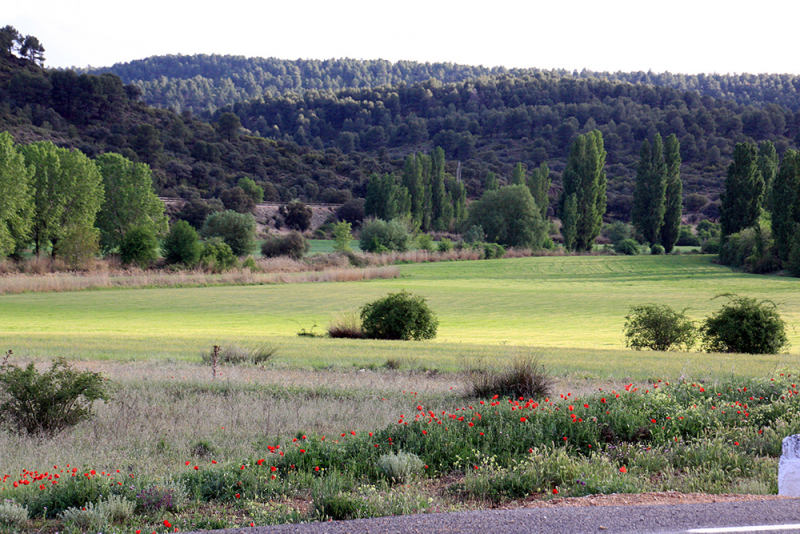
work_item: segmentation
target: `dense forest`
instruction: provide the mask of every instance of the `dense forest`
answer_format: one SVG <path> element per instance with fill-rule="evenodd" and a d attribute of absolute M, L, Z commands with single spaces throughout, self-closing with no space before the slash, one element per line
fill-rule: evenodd
<path fill-rule="evenodd" d="M 497 75 L 532 76 L 543 74 L 556 78 L 595 79 L 673 88 L 749 105 L 777 104 L 795 111 L 800 109 L 800 77 L 786 74 L 703 74 L 695 75 L 643 72 L 606 72 L 528 69 L 489 68 L 448 63 L 425 63 L 402 61 L 340 59 L 318 60 L 306 59 L 290 60 L 218 55 L 169 55 L 157 56 L 101 68 L 75 69 L 80 72 L 94 74 L 113 73 L 142 90 L 144 101 L 152 105 L 181 111 L 187 109 L 196 113 L 213 112 L 224 106 L 258 97 L 289 92 L 299 93 L 307 90 L 336 91 L 349 88 L 368 88 L 386 85 L 413 84 L 434 78 L 443 83 L 459 82 Z"/>
<path fill-rule="evenodd" d="M 60 146 L 77 148 L 91 157 L 109 150 L 151 165 L 157 191 L 163 195 L 217 197 L 247 176 L 264 188 L 266 200 L 342 202 L 353 196 L 364 198 L 370 175 L 402 172 L 406 156 L 443 147 L 446 159 L 445 171 L 463 183 L 470 199 L 482 195 L 488 175 L 508 184 L 518 163 L 530 171 L 547 162 L 552 179 L 550 215 L 555 215 L 554 200 L 560 195 L 569 146 L 577 136 L 595 130 L 602 134 L 607 155 L 608 219 L 630 220 L 638 154 L 643 140 L 674 134 L 680 142 L 684 202 L 687 212 L 716 219 L 726 170 L 736 143 L 770 140 L 780 154 L 796 146 L 800 131 L 800 112 L 794 110 L 795 78 L 778 76 L 695 76 L 547 71 L 487 69 L 446 64 L 343 60 L 317 61 L 246 60 L 224 56 L 165 56 L 114 67 L 124 78 L 108 73 L 98 75 L 40 68 L 35 62 L 6 53 L 0 59 L 0 126 L 22 143 L 48 139 Z M 178 91 L 207 112 L 225 103 L 210 116 L 196 115 L 180 103 L 164 102 L 167 106 L 185 108 L 180 112 L 147 105 L 140 85 L 125 82 L 148 79 L 168 87 L 172 79 L 223 80 L 234 88 L 250 87 L 236 98 L 258 97 L 232 104 L 225 98 L 212 105 L 190 91 Z"/>
<path fill-rule="evenodd" d="M 8 131 L 20 144 L 48 140 L 63 148 L 77 148 L 90 157 L 107 152 L 118 152 L 133 161 L 147 163 L 152 169 L 156 189 L 160 195 L 217 197 L 244 177 L 252 178 L 264 187 L 266 200 L 287 200 L 298 198 L 335 202 L 347 201 L 353 193 L 363 197 L 368 177 L 374 173 L 390 172 L 396 169 L 390 162 L 358 153 L 346 155 L 336 149 L 318 151 L 289 141 L 265 139 L 242 132 L 235 117 L 226 114 L 212 124 L 198 119 L 188 112 L 178 114 L 173 111 L 152 107 L 140 101 L 140 91 L 136 86 L 123 84 L 119 77 L 109 74 L 97 76 L 66 71 L 42 69 L 35 61 L 6 52 L 0 54 L 0 131 Z"/>

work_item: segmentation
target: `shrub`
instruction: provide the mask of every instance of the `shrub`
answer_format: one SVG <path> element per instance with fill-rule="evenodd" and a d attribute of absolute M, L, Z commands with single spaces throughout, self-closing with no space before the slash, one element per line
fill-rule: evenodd
<path fill-rule="evenodd" d="M 356 198 L 347 201 L 341 206 L 339 208 L 336 213 L 338 220 L 351 223 L 355 227 L 361 225 L 365 217 L 365 211 L 364 207 L 365 203 L 365 199 Z"/>
<path fill-rule="evenodd" d="M 247 177 L 243 177 L 239 179 L 237 186 L 242 189 L 244 193 L 252 199 L 254 203 L 259 203 L 263 201 L 264 197 L 264 189 L 255 183 L 255 181 Z"/>
<path fill-rule="evenodd" d="M 206 237 L 219 237 L 230 247 L 236 257 L 248 255 L 255 247 L 256 226 L 255 219 L 251 213 L 238 213 L 234 211 L 229 210 L 212 214 L 206 219 L 202 233 Z"/>
<path fill-rule="evenodd" d="M 708 239 L 702 244 L 701 249 L 701 253 L 706 254 L 719 254 L 720 250 L 720 239 L 717 237 L 713 237 Z"/>
<path fill-rule="evenodd" d="M 651 254 L 654 255 L 662 255 L 666 252 L 663 246 L 659 244 L 655 244 L 650 247 Z"/>
<path fill-rule="evenodd" d="M 676 245 L 681 246 L 700 246 L 701 242 L 700 238 L 693 233 L 691 226 L 682 225 L 680 229 L 680 233 Z"/>
<path fill-rule="evenodd" d="M 448 238 L 443 238 L 438 242 L 437 248 L 438 252 L 442 253 L 446 253 L 452 251 L 454 247 L 452 240 Z"/>
<path fill-rule="evenodd" d="M 205 268 L 214 272 L 222 272 L 237 266 L 238 261 L 230 246 L 218 237 L 207 240 L 204 244 L 200 257 L 200 264 Z"/>
<path fill-rule="evenodd" d="M 288 256 L 296 260 L 301 259 L 310 249 L 310 245 L 307 239 L 297 231 L 293 231 L 285 236 L 279 236 L 269 235 L 263 242 L 261 246 L 261 252 L 264 257 L 268 257 Z"/>
<path fill-rule="evenodd" d="M 620 221 L 616 221 L 602 227 L 601 234 L 609 240 L 613 246 L 626 239 L 632 239 L 635 234 L 635 228 L 631 225 Z"/>
<path fill-rule="evenodd" d="M 40 374 L 31 362 L 24 370 L 8 362 L 10 350 L 0 366 L 0 412 L 3 416 L 2 420 L 12 432 L 51 436 L 92 416 L 92 404 L 98 400 L 108 401 L 109 397 L 104 388 L 103 378 L 101 374 L 89 371 L 80 372 L 71 367 L 63 357 L 55 360 L 48 371 Z"/>
<path fill-rule="evenodd" d="M 684 346 L 687 350 L 693 346 L 697 333 L 693 322 L 682 312 L 677 312 L 667 305 L 651 304 L 631 307 L 629 313 L 625 318 L 624 333 L 626 340 L 626 346 L 638 350 L 645 348 L 653 350 L 666 351 Z"/>
<path fill-rule="evenodd" d="M 63 521 L 66 533 L 71 534 L 79 534 L 89 532 L 102 532 L 106 529 L 109 519 L 105 507 L 90 502 L 81 507 L 74 507 L 64 510 L 60 515 L 61 520 Z"/>
<path fill-rule="evenodd" d="M 190 267 L 194 266 L 199 260 L 202 249 L 196 230 L 186 221 L 180 220 L 174 223 L 164 241 L 163 247 L 167 263 L 172 264 L 183 264 Z"/>
<path fill-rule="evenodd" d="M 185 486 L 181 482 L 168 479 L 161 483 L 150 485 L 140 490 L 136 495 L 137 505 L 137 509 L 146 513 L 153 513 L 161 511 L 180 511 L 188 502 L 188 493 Z"/>
<path fill-rule="evenodd" d="M 624 239 L 614 246 L 614 251 L 619 254 L 630 255 L 639 255 L 639 245 L 635 240 L 631 239 Z"/>
<path fill-rule="evenodd" d="M 433 240 L 429 234 L 422 233 L 418 236 L 417 241 L 417 248 L 421 250 L 432 252 L 434 248 Z"/>
<path fill-rule="evenodd" d="M 435 315 L 428 307 L 424 298 L 403 292 L 388 295 L 362 307 L 360 314 L 365 337 L 375 339 L 413 340 L 433 339 L 436 335 L 438 321 Z"/>
<path fill-rule="evenodd" d="M 399 220 L 393 220 L 388 223 L 380 219 L 373 219 L 363 224 L 360 234 L 360 247 L 363 251 L 377 253 L 389 251 L 396 251 L 403 252 L 407 251 L 409 247 L 410 237 L 409 233 L 405 226 Z"/>
<path fill-rule="evenodd" d="M 417 476 L 423 471 L 424 463 L 416 454 L 400 451 L 397 453 L 392 453 L 383 455 L 378 459 L 377 464 L 378 469 L 385 474 L 390 481 L 396 484 L 403 484 Z"/>
<path fill-rule="evenodd" d="M 10 527 L 12 530 L 22 526 L 28 519 L 28 508 L 12 501 L 3 501 L 0 505 L 0 531 L 2 531 L 2 527 L 5 526 Z"/>
<path fill-rule="evenodd" d="M 463 235 L 463 239 L 464 243 L 471 244 L 483 242 L 486 237 L 482 225 L 471 225 Z"/>
<path fill-rule="evenodd" d="M 352 224 L 348 222 L 343 221 L 333 224 L 334 251 L 345 253 L 351 251 L 350 243 L 352 239 L 351 231 L 352 229 Z"/>
<path fill-rule="evenodd" d="M 157 260 L 159 256 L 159 247 L 158 240 L 153 229 L 149 227 L 136 227 L 127 232 L 123 238 L 120 247 L 120 251 L 121 259 L 124 264 L 135 264 L 144 269 Z"/>
<path fill-rule="evenodd" d="M 246 363 L 250 363 L 256 365 L 263 365 L 273 358 L 277 352 L 277 347 L 268 343 L 264 343 L 250 347 L 246 347 L 231 343 L 227 343 L 218 346 L 217 355 L 216 353 L 217 364 L 229 364 L 233 365 Z M 202 358 L 205 364 L 213 364 L 214 357 L 214 350 L 202 353 Z"/>
<path fill-rule="evenodd" d="M 226 190 L 221 193 L 219 198 L 227 210 L 231 210 L 242 214 L 251 213 L 255 207 L 255 200 L 245 192 L 242 188 L 237 186 Z"/>
<path fill-rule="evenodd" d="M 785 323 L 777 311 L 777 305 L 769 300 L 758 301 L 753 299 L 732 294 L 719 295 L 727 297 L 728 301 L 722 308 L 706 319 L 701 329 L 703 338 L 703 347 L 709 352 L 761 354 L 776 354 L 788 347 L 788 340 L 785 331 Z"/>
<path fill-rule="evenodd" d="M 536 355 L 528 353 L 520 353 L 512 356 L 510 362 L 504 366 L 499 367 L 489 367 L 483 360 L 473 361 L 464 372 L 464 378 L 468 396 L 479 398 L 487 398 L 495 395 L 508 396 L 516 398 L 523 397 L 527 399 L 544 397 L 548 395 L 552 386 L 552 381 Z"/>
<path fill-rule="evenodd" d="M 341 315 L 333 320 L 327 329 L 328 336 L 332 338 L 344 338 L 359 339 L 364 337 L 361 320 L 358 314 L 354 313 L 341 314 Z"/>
<path fill-rule="evenodd" d="M 226 206 L 218 199 L 203 199 L 196 197 L 186 202 L 178 216 L 181 219 L 186 221 L 195 228 L 202 228 L 205 221 L 211 214 L 224 211 Z"/>
<path fill-rule="evenodd" d="M 87 268 L 92 260 L 99 252 L 99 229 L 92 227 L 88 227 L 84 225 L 80 225 L 68 230 L 63 238 L 59 240 L 55 246 L 55 251 L 56 255 L 64 260 L 70 268 L 75 269 Z"/>
<path fill-rule="evenodd" d="M 285 225 L 294 230 L 305 231 L 310 228 L 312 219 L 312 210 L 299 200 L 294 200 L 285 206 L 281 206 L 278 213 L 283 217 Z"/>

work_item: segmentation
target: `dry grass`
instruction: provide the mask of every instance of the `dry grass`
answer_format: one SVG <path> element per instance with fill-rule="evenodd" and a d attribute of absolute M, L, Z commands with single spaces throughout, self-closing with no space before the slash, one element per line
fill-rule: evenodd
<path fill-rule="evenodd" d="M 247 269 L 235 270 L 219 274 L 213 274 L 200 271 L 181 271 L 177 272 L 133 269 L 128 270 L 69 273 L 50 273 L 38 275 L 22 274 L 10 274 L 0 277 L 0 295 L 33 292 L 62 292 L 92 289 L 212 286 L 217 285 L 255 285 L 324 282 L 344 282 L 395 278 L 399 276 L 399 270 L 394 267 L 350 268 L 336 268 L 318 271 L 309 270 L 297 271 L 258 272 Z"/>
<path fill-rule="evenodd" d="M 413 412 L 419 402 L 443 405 L 459 402 L 456 377 L 417 373 L 358 371 L 346 372 L 261 369 L 251 366 L 224 367 L 213 383 L 207 366 L 189 363 L 169 364 L 162 361 L 148 363 L 78 362 L 75 367 L 101 372 L 108 378 L 113 397 L 110 403 L 96 405 L 96 417 L 48 441 L 0 432 L 0 456 L 3 460 L 0 475 L 69 464 L 101 470 L 131 466 L 138 472 L 156 476 L 171 473 L 189 459 L 198 442 L 206 442 L 210 447 L 209 458 L 222 461 L 246 458 L 264 448 L 262 444 L 289 443 L 296 433 L 336 436 L 344 432 L 380 429 L 389 425 L 399 414 Z"/>

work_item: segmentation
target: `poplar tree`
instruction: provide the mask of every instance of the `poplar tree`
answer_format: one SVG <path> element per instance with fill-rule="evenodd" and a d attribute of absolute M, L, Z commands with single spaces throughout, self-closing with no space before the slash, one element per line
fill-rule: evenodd
<path fill-rule="evenodd" d="M 563 188 L 560 203 L 560 215 L 564 218 L 566 201 L 571 195 L 575 195 L 576 208 L 574 249 L 580 251 L 590 251 L 602 225 L 602 218 L 606 209 L 606 175 L 604 170 L 606 153 L 601 132 L 594 130 L 576 138 L 571 145 L 570 152 L 562 178 Z"/>
<path fill-rule="evenodd" d="M 24 158 L 17 150 L 12 136 L 6 132 L 0 132 L 0 258 L 8 255 L 21 247 L 27 238 L 31 222 L 32 200 L 30 181 L 33 171 L 31 167 L 26 165 Z"/>
<path fill-rule="evenodd" d="M 793 150 L 788 150 L 785 154 L 773 185 L 772 194 L 772 216 L 771 221 L 772 233 L 777 251 L 780 258 L 784 262 L 788 260 L 792 245 L 793 236 L 800 233 L 800 152 Z"/>
<path fill-rule="evenodd" d="M 764 196 L 763 201 L 764 207 L 771 210 L 771 194 L 773 182 L 777 174 L 779 161 L 775 147 L 771 141 L 763 141 L 759 144 L 757 162 L 757 166 L 764 182 Z"/>
<path fill-rule="evenodd" d="M 666 183 L 664 216 L 660 234 L 660 241 L 666 253 L 671 253 L 679 237 L 682 214 L 682 183 L 680 175 L 681 158 L 680 153 L 680 143 L 675 134 L 671 134 L 666 140 L 664 154 L 666 169 Z"/>
<path fill-rule="evenodd" d="M 488 171 L 484 181 L 484 190 L 486 191 L 495 190 L 499 189 L 499 182 L 495 173 Z"/>
<path fill-rule="evenodd" d="M 416 155 L 408 155 L 405 160 L 402 178 L 402 184 L 408 192 L 410 204 L 410 212 L 413 222 L 421 228 L 424 214 L 424 186 L 421 163 Z"/>
<path fill-rule="evenodd" d="M 721 216 L 720 220 L 723 237 L 738 232 L 755 224 L 759 218 L 764 194 L 764 181 L 757 165 L 757 150 L 755 146 L 749 143 L 737 143 L 734 149 L 733 159 L 728 168 L 725 183 L 725 189 L 721 196 L 721 203 L 720 208 Z"/>
<path fill-rule="evenodd" d="M 528 178 L 527 183 L 529 189 L 536 202 L 543 220 L 547 218 L 547 212 L 549 205 L 549 199 L 548 195 L 551 183 L 550 172 L 547 162 L 543 162 L 538 169 L 534 169 L 530 177 Z"/>
<path fill-rule="evenodd" d="M 652 245 L 660 242 L 660 232 L 664 219 L 667 170 L 664 160 L 662 139 L 660 134 L 656 134 L 652 146 L 646 139 L 642 144 L 633 198 L 632 219 L 633 223 L 648 243 Z"/>
<path fill-rule="evenodd" d="M 438 146 L 434 151 L 431 157 L 431 221 L 432 227 L 438 230 L 446 230 L 449 226 L 450 220 L 447 219 L 447 212 L 445 206 L 447 202 L 444 176 L 445 158 L 444 150 Z"/>
<path fill-rule="evenodd" d="M 167 219 L 164 214 L 164 205 L 157 197 L 154 191 L 150 167 L 143 163 L 135 163 L 116 153 L 106 153 L 97 157 L 95 161 L 103 180 L 105 198 L 97 217 L 96 225 L 100 232 L 100 244 L 105 253 L 115 249 L 122 243 L 127 233 L 136 228 L 147 230 L 157 236 L 165 235 L 168 228 Z"/>
<path fill-rule="evenodd" d="M 511 178 L 510 185 L 526 185 L 526 175 L 525 166 L 521 163 L 517 163 L 512 172 L 512 176 Z"/>
<path fill-rule="evenodd" d="M 93 228 L 104 197 L 104 189 L 101 176 L 95 163 L 79 150 L 61 148 L 48 141 L 21 146 L 20 150 L 27 163 L 35 168 L 32 180 L 34 205 L 31 236 L 34 244 L 34 250 L 37 255 L 48 246 L 52 246 L 52 255 L 56 256 L 59 243 L 68 236 L 80 235 L 82 240 L 94 240 L 96 249 L 96 232 Z"/>

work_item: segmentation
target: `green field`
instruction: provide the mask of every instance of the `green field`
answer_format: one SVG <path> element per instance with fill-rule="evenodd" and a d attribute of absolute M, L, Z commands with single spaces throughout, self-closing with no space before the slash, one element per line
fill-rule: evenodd
<path fill-rule="evenodd" d="M 281 362 L 289 367 L 380 366 L 389 357 L 404 358 L 423 367 L 453 370 L 463 355 L 509 353 L 509 346 L 537 347 L 559 372 L 584 372 L 599 376 L 624 374 L 627 369 L 634 377 L 666 367 L 656 363 L 660 357 L 669 370 L 679 372 L 685 363 L 722 370 L 746 368 L 759 375 L 796 360 L 800 338 L 800 279 L 743 274 L 712 264 L 710 256 L 688 255 L 684 256 L 593 256 L 547 257 L 402 265 L 400 279 L 350 283 L 299 284 L 162 289 L 139 289 L 10 295 L 0 296 L 0 346 L 38 359 L 60 354 L 72 359 L 158 359 L 197 360 L 199 352 L 221 341 L 270 341 L 280 346 Z M 727 292 L 774 300 L 788 324 L 793 356 L 745 357 L 710 357 L 700 354 L 651 356 L 648 362 L 642 362 L 643 354 L 625 350 L 621 330 L 630 305 L 659 302 L 687 311 L 692 318 L 701 319 L 723 304 L 713 296 Z M 404 290 L 423 295 L 441 319 L 437 340 L 423 343 L 348 341 L 297 338 L 295 334 L 302 328 L 321 332 L 337 312 L 350 311 L 389 292 Z"/>

